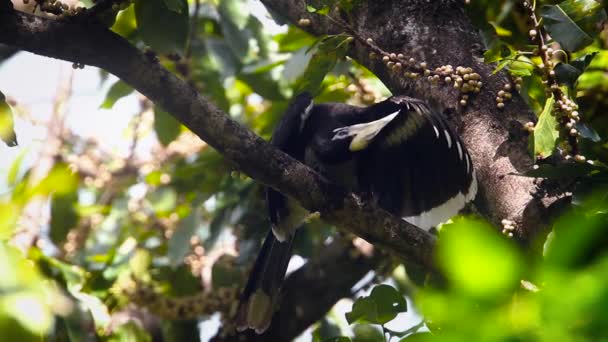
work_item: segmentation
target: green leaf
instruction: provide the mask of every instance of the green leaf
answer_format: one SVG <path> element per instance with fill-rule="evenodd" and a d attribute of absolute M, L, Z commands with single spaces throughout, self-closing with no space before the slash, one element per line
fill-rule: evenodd
<path fill-rule="evenodd" d="M 555 40 L 559 42 L 564 49 L 570 51 L 576 51 L 592 43 L 594 39 L 580 27 L 578 23 L 584 23 L 590 20 L 596 21 L 605 16 L 605 12 L 601 12 L 601 4 L 593 0 L 569 0 L 556 5 L 544 5 L 541 9 L 541 15 L 544 21 L 543 22 L 548 31 Z"/>
<path fill-rule="evenodd" d="M 556 78 L 560 84 L 564 84 L 572 88 L 574 87 L 578 77 L 582 74 L 598 52 L 595 52 L 588 54 L 574 60 L 570 64 L 562 63 L 558 63 L 554 69 L 556 73 Z"/>
<path fill-rule="evenodd" d="M 550 156 L 554 151 L 559 133 L 556 129 L 557 123 L 556 119 L 552 112 L 554 106 L 555 100 L 552 95 L 546 102 L 543 110 L 540 115 L 534 131 L 533 140 L 534 138 L 534 156 L 542 159 Z"/>
<path fill-rule="evenodd" d="M 100 108 L 107 109 L 111 109 L 118 100 L 132 93 L 133 92 L 133 88 L 124 82 L 120 80 L 118 80 L 111 86 L 107 93 L 104 102 L 100 106 Z"/>
<path fill-rule="evenodd" d="M 135 6 L 130 6 L 124 10 L 119 12 L 113 25 L 111 29 L 114 32 L 126 38 L 131 38 L 133 34 L 137 28 L 137 24 L 135 16 Z"/>
<path fill-rule="evenodd" d="M 352 324 L 356 322 L 361 323 L 368 322 L 375 323 L 377 320 L 377 309 L 376 304 L 371 298 L 367 297 L 359 297 L 354 303 L 351 311 L 346 313 L 346 318 L 348 323 Z"/>
<path fill-rule="evenodd" d="M 378 323 L 383 324 L 388 322 L 395 318 L 399 313 L 407 311 L 407 303 L 404 297 L 393 287 L 385 284 L 375 286 L 370 295 L 370 298 L 376 303 Z"/>
<path fill-rule="evenodd" d="M 33 190 L 34 194 L 45 196 L 52 194 L 60 196 L 72 193 L 77 190 L 79 180 L 77 175 L 71 171 L 67 165 L 63 163 L 58 163 L 53 167 L 49 173 Z"/>
<path fill-rule="evenodd" d="M 453 219 L 454 223 L 443 226 L 437 247 L 437 260 L 440 268 L 452 287 L 463 294 L 477 298 L 494 299 L 500 299 L 502 295 L 508 295 L 510 290 L 517 288 L 521 276 L 522 260 L 514 245 L 499 234 L 495 229 L 485 222 L 477 219 L 457 217 Z"/>
<path fill-rule="evenodd" d="M 0 91 L 0 138 L 6 145 L 10 147 L 17 146 L 17 138 L 14 129 L 14 123 L 12 110 L 6 101 L 4 94 Z"/>
<path fill-rule="evenodd" d="M 321 84 L 327 73 L 331 71 L 335 66 L 338 60 L 344 57 L 353 38 L 345 35 L 323 37 L 317 46 L 317 50 L 312 57 L 307 66 L 306 70 L 297 83 L 295 87 L 297 93 L 307 91 L 313 94 L 318 94 Z"/>
<path fill-rule="evenodd" d="M 396 289 L 388 285 L 382 284 L 375 287 L 369 297 L 361 297 L 356 300 L 351 311 L 346 314 L 347 321 L 351 324 L 355 322 L 378 324 L 384 324 L 394 319 L 399 313 L 407 311 L 407 304 L 404 298 Z"/>
<path fill-rule="evenodd" d="M 178 13 L 170 9 L 167 5 L 165 0 L 136 0 L 135 5 L 135 14 L 139 34 L 145 43 L 157 52 L 162 53 L 181 52 L 185 47 L 189 29 L 189 17 L 187 9 L 187 0 L 174 0 L 181 2 L 182 11 Z"/>
<path fill-rule="evenodd" d="M 60 195 L 53 195 L 51 198 L 51 205 L 50 232 L 49 234 L 52 241 L 57 245 L 61 245 L 66 239 L 68 232 L 75 227 L 78 222 L 79 217 L 75 207 L 78 202 L 78 196 L 76 191 Z"/>
<path fill-rule="evenodd" d="M 154 115 L 154 129 L 158 138 L 162 145 L 166 146 L 173 141 L 179 136 L 181 130 L 179 122 L 171 115 L 163 110 L 159 106 L 155 106 Z"/>

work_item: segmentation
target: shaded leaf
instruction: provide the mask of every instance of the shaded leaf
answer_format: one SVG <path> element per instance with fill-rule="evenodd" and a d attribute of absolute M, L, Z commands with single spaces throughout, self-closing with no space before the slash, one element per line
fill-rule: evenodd
<path fill-rule="evenodd" d="M 76 191 L 60 195 L 53 195 L 51 198 L 51 207 L 50 230 L 49 234 L 51 239 L 56 245 L 60 246 L 66 239 L 68 232 L 75 227 L 78 222 L 79 217 L 75 207 L 78 202 L 78 196 Z"/>
<path fill-rule="evenodd" d="M 579 135 L 594 142 L 600 142 L 601 138 L 597 132 L 593 128 L 586 124 L 582 122 L 576 122 L 575 126 L 579 133 Z"/>
<path fill-rule="evenodd" d="M 582 29 L 577 24 L 574 15 L 580 14 L 569 10 L 576 8 L 568 5 L 575 1 L 566 1 L 556 5 L 544 5 L 541 9 L 541 15 L 544 21 L 544 24 L 547 30 L 556 41 L 558 41 L 563 48 L 569 51 L 576 51 L 592 43 L 593 39 Z M 589 2 L 589 1 L 578 1 L 577 2 Z"/>
<path fill-rule="evenodd" d="M 372 323 L 377 321 L 377 309 L 376 304 L 371 298 L 367 297 L 359 297 L 353 304 L 352 310 L 346 313 L 346 318 L 348 323 L 352 324 L 356 322 L 361 323 L 368 322 L 372 322 Z"/>
<path fill-rule="evenodd" d="M 404 298 L 396 289 L 388 285 L 382 284 L 374 287 L 369 297 L 361 297 L 356 300 L 351 311 L 346 314 L 347 321 L 351 324 L 355 322 L 378 324 L 384 324 L 394 319 L 399 313 L 407 311 L 407 304 Z"/>
<path fill-rule="evenodd" d="M 220 2 L 218 9 L 221 18 L 220 23 L 225 42 L 236 56 L 242 61 L 248 56 L 250 49 L 250 45 L 251 31 L 245 28 L 250 16 L 247 8 L 247 2 L 244 0 L 226 0 Z"/>
<path fill-rule="evenodd" d="M 168 8 L 165 0 L 135 0 L 135 13 L 138 31 L 143 41 L 158 53 L 163 53 L 180 52 L 185 48 L 189 27 L 189 18 L 186 0 L 171 0 L 181 2 L 182 11 L 176 12 Z"/>
<path fill-rule="evenodd" d="M 162 145 L 166 146 L 173 141 L 179 136 L 181 130 L 179 122 L 171 115 L 165 111 L 160 108 L 159 106 L 155 106 L 154 113 L 154 129 L 158 138 Z"/>
<path fill-rule="evenodd" d="M 564 84 L 572 88 L 573 88 L 579 76 L 584 72 L 587 67 L 591 62 L 597 53 L 596 51 L 592 53 L 588 54 L 574 60 L 570 64 L 562 63 L 558 63 L 554 69 L 556 73 L 556 77 L 559 83 Z"/>
<path fill-rule="evenodd" d="M 559 133 L 556 129 L 557 122 L 555 117 L 552 112 L 555 101 L 554 97 L 552 95 L 546 102 L 543 110 L 540 115 L 534 131 L 534 156 L 542 159 L 550 156 L 554 151 Z"/>
<path fill-rule="evenodd" d="M 394 287 L 384 284 L 375 286 L 369 297 L 376 303 L 378 323 L 383 324 L 388 322 L 395 318 L 399 313 L 407 311 L 407 303 L 405 299 Z"/>

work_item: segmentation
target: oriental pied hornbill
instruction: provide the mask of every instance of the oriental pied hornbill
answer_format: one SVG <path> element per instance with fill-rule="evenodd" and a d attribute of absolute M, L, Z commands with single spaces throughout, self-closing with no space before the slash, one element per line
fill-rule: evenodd
<path fill-rule="evenodd" d="M 354 191 L 371 195 L 371 199 L 384 209 L 423 229 L 427 230 L 451 218 L 476 196 L 477 184 L 471 158 L 461 140 L 440 112 L 433 109 L 421 100 L 404 96 L 395 96 L 368 107 L 358 107 L 336 103 L 314 105 L 310 94 L 302 93 L 292 101 L 272 137 L 271 144 L 308 165 L 332 181 Z M 268 188 L 266 194 L 272 230 L 268 233 L 240 300 L 236 321 L 240 329 L 252 328 L 258 333 L 265 331 L 269 326 L 282 282 L 291 256 L 295 231 L 306 214 L 305 210 L 275 190 Z"/>

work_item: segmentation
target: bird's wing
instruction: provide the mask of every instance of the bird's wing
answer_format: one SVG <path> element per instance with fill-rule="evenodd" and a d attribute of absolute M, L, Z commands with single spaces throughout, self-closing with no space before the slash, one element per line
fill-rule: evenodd
<path fill-rule="evenodd" d="M 314 105 L 312 96 L 308 93 L 301 93 L 292 100 L 276 128 L 271 139 L 271 144 L 296 159 L 303 161 L 302 131 L 304 126 L 312 111 Z M 266 197 L 269 216 L 276 238 L 283 242 L 287 237 L 287 235 L 297 227 L 297 222 L 294 227 L 294 221 L 299 220 L 293 215 L 294 207 L 289 205 L 288 200 L 284 195 L 271 188 L 266 188 Z"/>
<path fill-rule="evenodd" d="M 457 214 L 465 205 L 475 197 L 477 190 L 477 184 L 471 158 L 464 144 L 444 116 L 421 101 L 409 98 L 401 97 L 387 100 L 398 104 L 401 108 L 399 115 L 394 118 L 377 133 L 366 149 L 361 152 L 358 158 L 358 172 L 361 184 L 377 198 L 380 206 L 393 213 L 401 216 L 407 221 L 424 229 L 429 229 Z"/>

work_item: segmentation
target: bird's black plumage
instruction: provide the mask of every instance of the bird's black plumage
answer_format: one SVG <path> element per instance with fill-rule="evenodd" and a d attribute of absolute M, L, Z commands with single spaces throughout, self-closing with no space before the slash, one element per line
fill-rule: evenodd
<path fill-rule="evenodd" d="M 404 96 L 395 96 L 366 108 L 334 103 L 313 105 L 312 97 L 305 92 L 294 99 L 281 120 L 271 140 L 271 144 L 311 167 L 332 181 L 353 191 L 366 193 L 384 209 L 424 229 L 428 229 L 450 218 L 475 197 L 477 187 L 472 161 L 463 143 L 441 113 L 420 100 Z M 237 316 L 237 325 L 241 328 L 251 328 L 260 333 L 268 327 L 291 254 L 295 232 L 306 212 L 274 189 L 268 188 L 266 194 L 272 233 L 268 234 L 240 300 Z"/>

